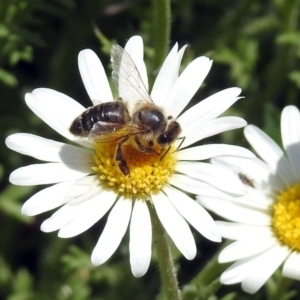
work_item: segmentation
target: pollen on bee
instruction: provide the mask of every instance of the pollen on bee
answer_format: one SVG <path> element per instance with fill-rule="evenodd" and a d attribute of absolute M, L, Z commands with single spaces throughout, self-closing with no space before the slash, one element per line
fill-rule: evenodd
<path fill-rule="evenodd" d="M 156 193 L 162 188 L 169 178 L 174 173 L 176 161 L 175 148 L 173 145 L 170 150 L 162 159 L 157 153 L 153 153 L 147 154 L 142 152 L 131 144 L 129 143 L 123 146 L 123 154 L 131 174 L 127 176 L 122 173 L 116 160 L 116 143 L 95 143 L 94 145 L 95 153 L 93 170 L 97 175 L 101 185 L 114 190 L 119 194 L 129 197 L 133 196 L 137 199 L 149 199 L 149 195 Z"/>

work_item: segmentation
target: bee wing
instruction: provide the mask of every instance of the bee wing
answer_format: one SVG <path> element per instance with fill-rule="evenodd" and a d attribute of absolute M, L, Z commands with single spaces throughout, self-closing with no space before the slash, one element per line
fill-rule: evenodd
<path fill-rule="evenodd" d="M 111 59 L 113 71 L 112 74 L 112 78 L 116 86 L 120 93 L 120 96 L 124 98 L 124 100 L 130 101 L 133 100 L 138 100 L 150 104 L 154 104 L 145 86 L 137 68 L 135 64 L 130 56 L 121 46 L 117 45 L 113 45 L 111 52 Z M 122 85 L 122 91 L 120 91 L 120 85 Z"/>
<path fill-rule="evenodd" d="M 88 138 L 90 140 L 94 142 L 103 143 L 111 142 L 116 141 L 123 138 L 124 137 L 141 133 L 143 133 L 145 130 L 139 127 L 130 125 L 113 123 L 100 121 L 96 123 L 95 123 L 89 133 Z"/>

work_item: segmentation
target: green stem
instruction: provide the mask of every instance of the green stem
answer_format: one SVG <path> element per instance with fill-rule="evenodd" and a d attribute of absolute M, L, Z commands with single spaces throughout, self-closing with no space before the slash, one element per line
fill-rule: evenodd
<path fill-rule="evenodd" d="M 158 217 L 154 208 L 150 205 L 148 205 L 150 211 L 153 229 L 154 243 L 160 271 L 162 283 L 162 294 L 164 299 L 173 300 L 181 300 L 181 293 L 179 289 L 173 260 L 168 241 L 168 237 Z"/>
<path fill-rule="evenodd" d="M 218 257 L 221 250 L 215 254 L 190 283 L 184 287 L 182 293 L 183 299 L 195 299 L 193 298 L 202 299 L 207 299 L 211 296 L 214 295 L 221 286 L 219 278 L 222 272 L 227 268 L 228 268 L 228 264 L 222 264 L 218 263 Z"/>
<path fill-rule="evenodd" d="M 154 24 L 153 29 L 154 27 L 154 43 L 155 41 L 154 49 L 155 47 L 154 65 L 155 69 L 159 68 L 164 60 L 168 49 L 170 36 L 171 11 L 170 6 L 170 0 L 153 0 L 154 14 L 154 21 L 153 19 Z"/>
<path fill-rule="evenodd" d="M 290 286 L 293 281 L 292 279 L 285 277 L 281 275 L 281 276 L 280 280 L 276 283 L 275 289 L 270 294 L 268 297 L 268 299 L 276 300 L 280 300 L 289 299 L 288 295 L 286 295 L 290 292 L 289 289 Z"/>

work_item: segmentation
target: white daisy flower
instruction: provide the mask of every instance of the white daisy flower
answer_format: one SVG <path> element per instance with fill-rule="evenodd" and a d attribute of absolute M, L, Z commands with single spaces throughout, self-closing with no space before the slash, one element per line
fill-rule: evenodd
<path fill-rule="evenodd" d="M 200 57 L 191 62 L 179 76 L 179 70 L 182 56 L 186 47 L 179 49 L 177 43 L 172 49 L 161 67 L 149 97 L 147 73 L 143 57 L 143 42 L 140 36 L 134 36 L 127 42 L 124 53 L 120 46 L 114 46 L 112 51 L 113 77 L 117 84 L 121 106 L 126 105 L 130 117 L 134 114 L 146 97 L 152 108 L 156 104 L 163 113 L 164 122 L 179 124 L 181 131 L 177 141 L 170 148 L 160 149 L 150 138 L 152 134 L 137 133 L 136 116 L 132 117 L 127 127 L 119 124 L 107 124 L 95 121 L 95 117 L 103 117 L 102 106 L 98 106 L 98 115 L 92 112 L 94 119 L 81 116 L 87 109 L 68 96 L 50 89 L 41 88 L 25 95 L 25 100 L 30 109 L 45 122 L 64 137 L 80 146 L 75 146 L 24 133 L 15 134 L 8 137 L 6 141 L 7 146 L 15 151 L 48 162 L 19 168 L 11 174 L 10 181 L 17 185 L 36 185 L 53 184 L 32 196 L 23 206 L 22 213 L 31 216 L 60 207 L 51 217 L 42 223 L 41 230 L 45 232 L 58 231 L 58 237 L 65 238 L 76 236 L 91 227 L 110 210 L 106 225 L 92 253 L 92 263 L 97 266 L 108 260 L 118 247 L 129 225 L 130 227 L 130 262 L 133 275 L 137 277 L 144 275 L 149 266 L 151 256 L 152 230 L 148 206 L 154 207 L 160 221 L 176 246 L 187 259 L 193 259 L 196 254 L 196 245 L 188 223 L 208 239 L 219 243 L 221 238 L 213 220 L 206 210 L 183 191 L 195 194 L 206 194 L 210 185 L 215 185 L 220 190 L 240 195 L 244 193 L 244 187 L 236 177 L 223 171 L 220 167 L 199 161 L 222 155 L 231 155 L 252 157 L 252 153 L 240 147 L 216 144 L 188 147 L 201 139 L 229 130 L 242 127 L 247 124 L 243 119 L 236 117 L 217 117 L 239 99 L 240 88 L 232 88 L 224 90 L 207 98 L 182 114 L 181 113 L 199 88 L 211 68 L 212 61 L 205 57 Z M 115 101 L 102 65 L 95 53 L 90 50 L 82 50 L 79 55 L 79 69 L 86 90 L 94 105 Z M 70 127 L 75 121 L 85 127 L 84 132 L 88 138 L 84 138 L 70 133 Z M 128 140 L 119 140 L 122 132 L 126 132 Z M 100 130 L 118 132 L 100 135 Z M 93 123 L 89 128 L 79 122 Z M 136 130 L 131 136 L 130 130 Z M 136 135 L 140 140 L 133 139 Z M 117 142 L 112 141 L 112 135 Z"/>
<path fill-rule="evenodd" d="M 288 106 L 283 109 L 281 119 L 281 134 L 284 151 L 268 136 L 254 125 L 248 125 L 244 131 L 246 138 L 251 145 L 261 158 L 247 159 L 235 157 L 228 157 L 216 158 L 212 160 L 213 164 L 230 170 L 242 179 L 247 192 L 245 196 L 235 198 L 224 194 L 219 191 L 215 191 L 214 198 L 201 196 L 197 197 L 200 204 L 231 222 L 216 222 L 223 237 L 235 241 L 220 252 L 219 262 L 224 263 L 237 261 L 221 275 L 221 283 L 226 284 L 233 284 L 241 282 L 243 290 L 249 293 L 255 293 L 283 263 L 282 276 L 300 280 L 300 147 L 300 117 L 299 110 L 294 106 Z"/>

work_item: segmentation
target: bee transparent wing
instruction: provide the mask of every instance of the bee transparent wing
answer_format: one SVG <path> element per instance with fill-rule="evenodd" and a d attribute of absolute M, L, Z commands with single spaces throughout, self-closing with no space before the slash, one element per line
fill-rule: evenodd
<path fill-rule="evenodd" d="M 123 137 L 138 134 L 144 132 L 144 130 L 139 127 L 123 124 L 114 123 L 106 122 L 98 121 L 100 122 L 95 123 L 89 133 L 88 138 L 88 139 L 92 141 L 92 142 L 105 143 L 116 141 L 122 139 Z"/>
<path fill-rule="evenodd" d="M 113 45 L 111 52 L 111 58 L 113 71 L 112 74 L 112 78 L 116 86 L 119 91 L 121 97 L 130 102 L 133 101 L 139 101 L 147 103 L 152 104 L 153 102 L 145 86 L 137 68 L 131 57 L 129 55 L 121 46 L 117 45 Z M 120 90 L 120 86 L 122 86 L 122 90 Z"/>

